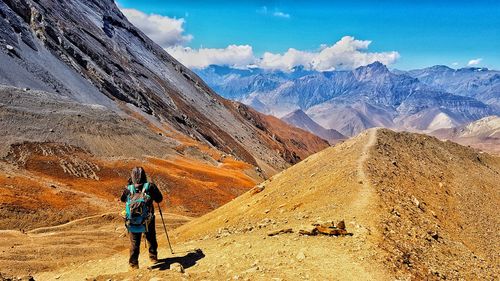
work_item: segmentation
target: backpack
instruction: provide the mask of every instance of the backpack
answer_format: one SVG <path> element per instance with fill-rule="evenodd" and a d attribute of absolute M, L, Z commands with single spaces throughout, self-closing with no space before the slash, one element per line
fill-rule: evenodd
<path fill-rule="evenodd" d="M 130 193 L 127 198 L 126 209 L 125 224 L 129 232 L 134 233 L 143 233 L 148 231 L 147 228 L 152 216 L 148 206 L 148 204 L 151 199 L 150 195 L 148 194 L 150 183 L 145 183 L 141 191 L 139 193 L 136 189 L 134 185 L 126 186 Z"/>

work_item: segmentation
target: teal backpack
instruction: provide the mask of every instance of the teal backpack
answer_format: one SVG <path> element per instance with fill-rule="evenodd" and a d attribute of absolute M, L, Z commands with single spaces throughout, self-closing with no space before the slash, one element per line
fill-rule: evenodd
<path fill-rule="evenodd" d="M 148 207 L 148 203 L 151 199 L 148 193 L 150 184 L 145 182 L 141 191 L 136 190 L 135 185 L 129 185 L 127 188 L 130 193 L 127 198 L 126 207 L 126 211 L 125 224 L 129 232 L 134 233 L 142 233 L 147 232 L 147 227 L 151 219 L 152 215 Z"/>

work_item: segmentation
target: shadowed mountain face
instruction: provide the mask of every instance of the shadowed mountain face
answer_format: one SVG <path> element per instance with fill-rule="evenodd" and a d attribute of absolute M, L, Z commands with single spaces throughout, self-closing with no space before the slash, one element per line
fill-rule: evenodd
<path fill-rule="evenodd" d="M 333 129 L 326 129 L 317 123 L 313 120 L 305 113 L 299 109 L 281 118 L 284 121 L 292 125 L 310 132 L 328 141 L 333 144 L 342 140 L 347 138 L 337 131 Z"/>
<path fill-rule="evenodd" d="M 444 66 L 434 66 L 432 67 L 405 72 L 409 75 L 418 79 L 422 82 L 426 84 L 448 92 L 463 96 L 473 97 L 487 104 L 500 106 L 500 71 L 490 70 L 486 68 L 477 68 L 475 67 L 459 69 L 454 69 Z"/>
<path fill-rule="evenodd" d="M 382 63 L 376 62 L 350 71 L 317 72 L 294 69 L 291 73 L 271 72 L 255 69 L 244 71 L 212 66 L 196 72 L 224 96 L 241 101 L 254 107 L 260 111 L 281 117 L 298 109 L 302 110 L 320 125 L 327 129 L 334 129 L 347 136 L 352 136 L 367 128 L 376 126 L 410 130 L 427 131 L 443 128 L 447 128 L 470 122 L 491 114 L 498 114 L 499 110 L 497 97 L 499 93 L 497 80 L 498 72 L 485 70 L 472 69 L 454 70 L 437 68 L 406 72 L 399 71 L 391 72 Z"/>
<path fill-rule="evenodd" d="M 306 142 L 292 143 L 285 134 L 280 141 L 273 140 L 273 129 L 254 122 L 263 116 L 253 111 L 242 112 L 240 104 L 228 101 L 218 96 L 195 74 L 179 63 L 128 21 L 111 0 L 36 1 L 32 0 L 1 0 L 0 8 L 0 83 L 20 87 L 26 87 L 56 93 L 76 102 L 101 105 L 120 114 L 130 111 L 136 116 L 153 120 L 158 124 L 207 144 L 256 166 L 265 166 L 275 171 L 282 169 L 309 153 L 326 147 L 327 143 L 301 130 Z M 127 111 L 122 108 L 126 103 Z M 279 126 L 287 126 L 284 122 Z"/>

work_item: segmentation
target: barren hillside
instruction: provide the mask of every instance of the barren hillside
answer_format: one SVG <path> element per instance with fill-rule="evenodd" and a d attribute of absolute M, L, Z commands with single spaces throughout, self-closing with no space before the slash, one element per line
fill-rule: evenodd
<path fill-rule="evenodd" d="M 267 280 L 274 278 L 286 280 L 404 280 L 440 279 L 455 280 L 494 280 L 499 278 L 498 255 L 500 244 L 496 207 L 500 202 L 498 181 L 500 174 L 500 159 L 454 143 L 441 141 L 425 135 L 398 133 L 383 129 L 373 129 L 343 143 L 316 154 L 264 182 L 236 199 L 216 210 L 179 227 L 173 233 L 175 255 L 169 254 L 165 239 L 161 239 L 161 256 L 165 257 L 160 264 L 148 270 L 146 261 L 141 261 L 142 270 L 126 273 L 126 251 L 107 258 L 99 265 L 87 264 L 80 266 L 66 267 L 34 275 L 43 278 L 58 277 L 62 280 L 85 277 L 95 277 L 99 280 L 118 279 L 148 280 L 152 278 L 180 280 L 184 278 Z M 174 262 L 182 263 L 187 270 L 183 275 L 167 269 Z M 325 231 L 337 235 L 323 235 Z"/>
<path fill-rule="evenodd" d="M 0 8 L 0 84 L 46 91 L 76 103 L 98 105 L 119 114 L 128 114 L 147 124 L 152 122 L 166 126 L 182 135 L 236 157 L 254 166 L 260 166 L 269 176 L 295 163 L 296 159 L 282 157 L 291 154 L 305 154 L 309 151 L 318 151 L 328 146 L 326 142 L 303 131 L 297 131 L 306 138 L 317 138 L 312 143 L 291 143 L 288 135 L 280 142 L 273 139 L 274 128 L 257 126 L 252 120 L 241 114 L 233 103 L 222 98 L 213 91 L 195 74 L 178 62 L 127 20 L 112 0 L 39 1 L 27 0 L 1 0 Z M 280 121 L 279 126 L 288 126 Z M 255 112 L 258 119 L 260 114 Z"/>
<path fill-rule="evenodd" d="M 159 183 L 162 190 L 170 194 L 167 204 L 172 212 L 197 216 L 214 209 L 247 190 L 252 186 L 327 146 L 327 142 L 309 133 L 280 122 L 264 122 L 268 117 L 222 98 L 205 85 L 203 81 L 179 63 L 128 21 L 113 1 L 82 0 L 64 1 L 0 0 L 0 126 L 2 133 L 0 140 L 0 229 L 30 229 L 34 227 L 53 225 L 119 208 L 115 200 L 123 187 L 133 166 L 144 166 L 153 180 Z"/>
<path fill-rule="evenodd" d="M 161 190 L 168 193 L 167 206 L 171 211 L 192 216 L 197 216 L 212 210 L 252 187 L 263 175 L 255 170 L 253 166 L 188 137 L 159 122 L 144 120 L 140 121 L 126 114 L 120 115 L 102 106 L 82 104 L 47 92 L 32 90 L 27 91 L 16 88 L 0 86 L 0 125 L 2 129 L 0 153 L 0 209 L 0 229 L 31 229 L 35 227 L 55 225 L 86 216 L 117 210 L 120 205 L 115 201 L 125 184 L 131 169 L 135 166 L 144 166 L 151 179 L 157 182 Z"/>

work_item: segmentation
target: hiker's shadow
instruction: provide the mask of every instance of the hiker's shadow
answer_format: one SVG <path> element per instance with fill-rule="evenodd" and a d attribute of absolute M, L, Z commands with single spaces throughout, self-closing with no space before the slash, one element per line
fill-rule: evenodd
<path fill-rule="evenodd" d="M 197 249 L 194 251 L 192 251 L 183 256 L 178 257 L 174 257 L 162 259 L 159 259 L 157 264 L 151 266 L 151 269 L 166 270 L 170 269 L 170 265 L 174 263 L 179 263 L 184 267 L 182 268 L 186 269 L 195 265 L 197 261 L 205 257 L 205 255 L 201 249 Z"/>

